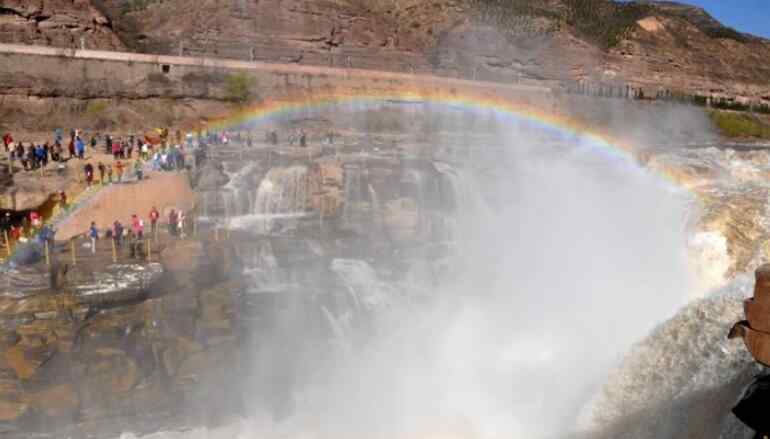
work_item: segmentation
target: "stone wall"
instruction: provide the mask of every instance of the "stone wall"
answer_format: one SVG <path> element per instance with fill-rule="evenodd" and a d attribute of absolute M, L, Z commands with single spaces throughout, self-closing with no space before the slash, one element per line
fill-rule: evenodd
<path fill-rule="evenodd" d="M 230 97 L 226 85 L 231 75 L 246 74 L 253 78 L 252 95 L 260 99 L 270 98 L 278 99 L 299 94 L 342 93 L 361 95 L 398 94 L 408 91 L 414 93 L 470 94 L 480 97 L 502 97 L 546 105 L 550 99 L 550 89 L 537 86 L 476 82 L 449 78 L 359 70 L 250 62 L 203 58 L 175 57 L 115 52 L 64 49 L 38 46 L 0 45 L 0 95 L 13 96 L 32 96 L 44 98 L 113 99 L 149 99 L 153 98 L 226 100 Z"/>

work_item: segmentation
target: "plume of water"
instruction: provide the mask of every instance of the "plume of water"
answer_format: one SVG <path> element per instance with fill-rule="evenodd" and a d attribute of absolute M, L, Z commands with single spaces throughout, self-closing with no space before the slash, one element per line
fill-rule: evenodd
<path fill-rule="evenodd" d="M 620 363 L 626 349 L 671 315 L 687 301 L 690 280 L 687 261 L 687 238 L 681 224 L 690 200 L 648 172 L 625 160 L 599 154 L 584 139 L 539 133 L 534 128 L 507 132 L 508 122 L 488 113 L 482 122 L 494 128 L 494 141 L 502 147 L 493 151 L 477 150 L 472 159 L 475 168 L 493 159 L 505 172 L 487 174 L 438 163 L 435 171 L 450 183 L 455 201 L 451 236 L 459 242 L 451 272 L 435 283 L 428 304 L 411 302 L 412 285 L 400 285 L 397 294 L 367 262 L 342 259 L 332 260 L 329 265 L 347 292 L 361 302 L 361 313 L 373 314 L 374 327 L 363 343 L 348 343 L 306 379 L 302 389 L 290 388 L 295 409 L 288 421 L 249 424 L 258 437 L 369 438 L 459 437 L 480 439 L 562 437 L 576 430 L 586 402 L 598 394 L 609 370 Z M 294 214 L 303 210 L 297 183 L 306 172 L 303 166 L 271 170 L 258 188 L 255 213 L 269 216 Z M 347 340 L 355 329 L 345 312 L 323 308 L 336 342 Z M 506 202 L 491 208 L 488 201 L 490 188 Z M 362 185 L 351 178 L 350 197 L 361 197 Z M 421 188 L 419 192 L 430 202 L 433 192 Z M 601 398 L 594 413 L 603 412 Z M 300 355 L 293 362 L 306 361 Z"/>

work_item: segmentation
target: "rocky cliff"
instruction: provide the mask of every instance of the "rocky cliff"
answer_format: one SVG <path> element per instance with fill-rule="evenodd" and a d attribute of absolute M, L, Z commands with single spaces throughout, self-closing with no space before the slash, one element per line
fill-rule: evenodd
<path fill-rule="evenodd" d="M 121 50 L 126 48 L 113 30 L 111 20 L 96 8 L 95 4 L 87 0 L 3 0 L 0 4 L 0 41 L 7 42 L 77 48 L 81 47 L 114 50 Z"/>
<path fill-rule="evenodd" d="M 10 42 L 121 50 L 125 49 L 153 53 L 199 55 L 278 62 L 432 73 L 498 81 L 553 81 L 564 85 L 579 81 L 595 84 L 612 84 L 642 89 L 647 97 L 671 93 L 722 96 L 770 104 L 770 42 L 723 26 L 702 9 L 671 2 L 614 3 L 609 0 L 557 0 L 547 1 L 517 0 L 502 4 L 487 0 L 384 1 L 230 0 L 205 0 L 193 2 L 182 0 L 49 0 L 34 2 L 7 0 L 0 7 L 0 42 Z"/>
<path fill-rule="evenodd" d="M 156 263 L 132 262 L 104 264 L 110 257 L 101 250 L 92 258 L 81 258 L 76 266 L 69 265 L 66 251 L 60 258 L 55 251 L 52 271 L 33 267 L 3 270 L 0 285 L 0 436 L 5 438 L 50 437 L 116 437 L 127 424 L 141 425 L 148 430 L 186 423 L 185 419 L 214 419 L 233 402 L 224 396 L 234 390 L 224 381 L 234 369 L 237 355 L 233 308 L 236 295 L 240 288 L 229 274 L 233 268 L 227 244 L 179 240 L 164 247 Z M 209 408 L 202 407 L 203 401 L 213 401 Z"/>

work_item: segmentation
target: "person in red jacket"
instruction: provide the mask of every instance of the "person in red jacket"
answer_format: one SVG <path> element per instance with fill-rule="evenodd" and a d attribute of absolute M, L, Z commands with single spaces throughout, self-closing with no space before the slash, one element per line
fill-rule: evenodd
<path fill-rule="evenodd" d="M 6 133 L 3 137 L 3 141 L 6 153 L 7 152 L 9 152 L 11 143 L 13 143 L 13 139 L 10 133 Z"/>

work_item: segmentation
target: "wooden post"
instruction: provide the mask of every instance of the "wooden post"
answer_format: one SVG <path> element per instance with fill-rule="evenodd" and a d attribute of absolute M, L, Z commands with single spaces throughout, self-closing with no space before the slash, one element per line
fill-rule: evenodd
<path fill-rule="evenodd" d="M 8 258 L 10 258 L 12 253 L 12 249 L 11 240 L 10 242 L 8 231 L 4 231 L 4 237 L 6 246 L 6 250 Z"/>
<path fill-rule="evenodd" d="M 72 262 L 73 266 L 77 265 L 76 248 L 74 239 L 72 239 L 70 240 L 71 246 L 71 254 Z"/>
<path fill-rule="evenodd" d="M 50 256 L 49 241 L 46 240 L 45 245 L 45 255 L 46 265 L 50 267 L 51 265 Z"/>
<path fill-rule="evenodd" d="M 322 194 L 319 198 L 319 227 L 321 231 L 323 231 L 324 221 L 325 198 Z"/>
<path fill-rule="evenodd" d="M 114 237 L 112 240 L 111 238 L 112 248 L 113 263 L 117 263 L 117 250 L 116 245 Z"/>
<path fill-rule="evenodd" d="M 146 244 L 147 260 L 149 262 L 151 262 L 151 242 L 150 240 L 146 240 Z"/>

